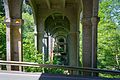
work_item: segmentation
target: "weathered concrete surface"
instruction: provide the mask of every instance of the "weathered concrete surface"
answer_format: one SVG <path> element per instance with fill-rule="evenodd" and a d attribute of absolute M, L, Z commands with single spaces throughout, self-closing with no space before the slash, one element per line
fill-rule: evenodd
<path fill-rule="evenodd" d="M 22 1 L 24 0 L 16 0 L 18 1 L 14 0 L 2 0 L 4 1 L 5 11 L 6 18 L 5 21 L 7 27 L 6 28 L 6 44 L 7 42 L 6 47 L 7 47 L 6 51 L 7 55 L 7 60 L 9 61 L 13 60 L 14 61 L 22 61 L 22 40 L 21 35 L 22 37 L 21 30 L 21 26 L 23 22 L 22 17 L 22 10 L 21 12 L 22 8 L 21 10 L 22 6 Z M 21 70 L 21 67 L 16 66 L 12 66 L 11 68 L 11 66 L 7 66 L 7 70 L 12 70 L 10 69 L 15 70 Z"/>

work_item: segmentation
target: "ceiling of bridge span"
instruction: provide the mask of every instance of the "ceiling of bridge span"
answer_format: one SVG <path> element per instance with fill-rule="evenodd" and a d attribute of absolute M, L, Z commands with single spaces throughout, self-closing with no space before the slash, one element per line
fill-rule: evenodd
<path fill-rule="evenodd" d="M 62 9 L 66 8 L 66 9 L 70 7 L 71 8 L 72 7 L 77 8 L 79 4 L 79 8 L 80 6 L 80 4 L 81 0 L 29 0 L 31 5 L 32 4 L 33 4 L 33 8 L 37 10 L 38 10 L 38 14 L 42 8 L 43 11 L 43 9 L 47 10 L 51 10 L 56 9 L 57 10 L 58 9 Z M 48 16 L 45 21 L 45 31 L 52 34 L 53 36 L 56 32 L 60 31 L 61 33 L 61 31 L 66 34 L 70 31 L 70 23 L 67 17 L 66 16 L 62 16 L 64 15 L 59 13 L 54 13 L 51 15 L 46 15 Z"/>
<path fill-rule="evenodd" d="M 70 25 L 69 21 L 67 17 L 62 15 L 63 14 L 57 13 L 55 13 L 47 17 L 47 19 L 45 21 L 45 31 L 52 34 L 52 35 L 59 31 L 61 31 L 67 33 L 70 31 Z"/>
<path fill-rule="evenodd" d="M 35 3 L 36 6 L 37 4 L 37 7 L 42 8 L 50 8 L 48 9 L 55 8 L 66 8 L 68 6 L 72 6 L 70 5 L 74 6 L 72 5 L 76 6 L 77 2 L 81 0 L 28 0 Z"/>

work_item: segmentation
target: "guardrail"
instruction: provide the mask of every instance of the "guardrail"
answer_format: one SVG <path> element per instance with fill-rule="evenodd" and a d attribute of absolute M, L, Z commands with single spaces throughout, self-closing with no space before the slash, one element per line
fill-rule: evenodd
<path fill-rule="evenodd" d="M 106 74 L 104 73 L 109 74 L 113 74 L 120 75 L 120 71 L 114 70 L 106 70 L 94 68 L 81 67 L 67 66 L 57 65 L 43 64 L 33 63 L 29 62 L 25 62 L 11 61 L 6 61 L 0 60 L 0 65 L 9 65 L 22 66 L 29 66 L 36 67 L 49 68 L 55 68 L 69 70 L 77 70 L 81 71 L 85 72 L 83 71 L 92 72 L 99 73 L 103 73 Z"/>

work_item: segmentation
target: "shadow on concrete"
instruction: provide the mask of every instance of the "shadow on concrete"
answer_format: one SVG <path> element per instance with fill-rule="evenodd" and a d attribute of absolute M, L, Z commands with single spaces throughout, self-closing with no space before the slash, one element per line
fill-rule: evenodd
<path fill-rule="evenodd" d="M 120 79 L 114 79 L 116 78 L 112 79 L 114 78 L 108 78 L 110 79 L 106 78 L 94 77 L 85 77 L 79 76 L 65 75 L 61 75 L 57 74 L 59 75 L 53 74 L 48 74 L 44 73 L 40 75 L 42 76 L 39 77 L 39 80 L 120 80 Z"/>

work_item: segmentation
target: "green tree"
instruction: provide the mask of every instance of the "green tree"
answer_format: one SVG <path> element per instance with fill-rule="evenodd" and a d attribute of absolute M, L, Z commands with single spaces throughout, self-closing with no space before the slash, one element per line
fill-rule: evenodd
<path fill-rule="evenodd" d="M 6 58 L 6 28 L 4 22 L 4 17 L 0 16 L 0 58 L 3 60 L 7 59 Z"/>
<path fill-rule="evenodd" d="M 22 30 L 23 44 L 23 61 L 28 62 L 42 63 L 42 54 L 37 52 L 36 48 L 35 50 L 34 39 L 34 24 L 33 15 L 28 13 L 27 11 L 26 13 L 24 13 L 22 14 L 24 21 L 24 25 L 22 26 Z M 43 68 L 37 68 L 29 67 L 25 67 L 24 70 L 27 71 L 32 72 L 30 71 L 34 72 L 38 71 L 36 72 L 40 71 L 41 73 L 42 69 Z"/>
<path fill-rule="evenodd" d="M 5 15 L 4 6 L 3 0 L 0 0 L 0 15 L 3 16 Z"/>
<path fill-rule="evenodd" d="M 120 16 L 118 16 L 120 12 L 120 10 L 116 9 L 119 7 L 120 9 L 120 1 L 118 0 L 101 0 L 100 5 L 99 13 L 100 21 L 98 27 L 99 25 L 98 30 L 98 67 L 102 69 L 116 70 L 120 70 L 120 53 L 119 55 L 120 51 L 120 35 L 119 32 L 120 34 L 119 24 L 118 26 L 120 19 L 119 21 Z M 113 75 L 111 76 L 108 77 L 114 77 Z M 120 79 L 120 76 L 116 76 L 119 77 Z M 107 76 L 109 75 L 105 75 Z"/>

